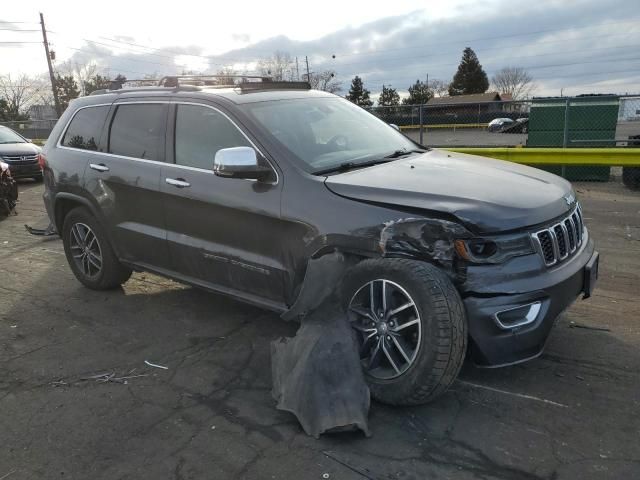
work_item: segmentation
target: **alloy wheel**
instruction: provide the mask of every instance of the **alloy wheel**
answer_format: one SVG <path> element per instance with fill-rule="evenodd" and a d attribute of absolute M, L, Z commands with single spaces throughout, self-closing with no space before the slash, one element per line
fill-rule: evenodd
<path fill-rule="evenodd" d="M 376 279 L 365 284 L 354 294 L 349 305 L 351 327 L 356 331 L 359 341 L 361 362 L 366 374 L 376 379 L 387 380 L 398 377 L 407 371 L 415 361 L 419 350 L 422 331 L 420 316 L 416 305 L 409 293 L 396 283 L 385 279 Z"/>
<path fill-rule="evenodd" d="M 88 278 L 94 278 L 99 275 L 102 270 L 102 251 L 98 240 L 95 234 L 89 226 L 83 223 L 75 223 L 72 227 L 70 233 L 70 249 L 74 260 L 79 270 Z"/>

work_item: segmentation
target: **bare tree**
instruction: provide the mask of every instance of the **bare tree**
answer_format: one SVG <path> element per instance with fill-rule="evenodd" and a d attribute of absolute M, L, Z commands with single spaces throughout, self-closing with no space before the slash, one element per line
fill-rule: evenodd
<path fill-rule="evenodd" d="M 13 77 L 9 74 L 0 77 L 0 97 L 6 101 L 9 114 L 16 119 L 21 119 L 25 117 L 30 106 L 36 104 L 39 100 L 45 96 L 46 84 L 37 77 L 32 77 L 24 74 L 17 77 Z"/>
<path fill-rule="evenodd" d="M 85 87 L 85 84 L 95 77 L 99 67 L 94 61 L 88 64 L 80 64 L 69 60 L 60 64 L 56 69 L 59 74 L 63 77 L 70 76 L 74 78 L 78 85 L 80 91 L 80 95 L 83 96 L 87 94 Z"/>
<path fill-rule="evenodd" d="M 277 51 L 271 57 L 258 61 L 258 70 L 262 76 L 271 76 L 275 81 L 292 80 L 295 78 L 294 70 L 295 68 L 293 59 L 289 53 Z"/>
<path fill-rule="evenodd" d="M 492 84 L 499 93 L 511 94 L 514 100 L 519 100 L 530 96 L 535 89 L 535 85 L 531 76 L 526 69 L 519 67 L 505 67 L 496 73 L 492 78 Z"/>
<path fill-rule="evenodd" d="M 311 73 L 310 75 L 309 82 L 312 88 L 318 90 L 326 91 L 330 93 L 336 93 L 342 90 L 342 82 L 336 79 L 336 75 L 335 71 L 331 70 L 327 70 L 319 73 Z"/>
<path fill-rule="evenodd" d="M 439 79 L 430 79 L 428 85 L 428 89 L 433 92 L 433 96 L 437 97 L 441 97 L 448 96 L 449 83 Z"/>

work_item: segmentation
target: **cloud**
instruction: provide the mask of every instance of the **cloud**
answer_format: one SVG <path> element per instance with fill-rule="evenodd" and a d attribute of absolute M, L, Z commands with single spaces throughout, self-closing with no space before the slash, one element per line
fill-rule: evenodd
<path fill-rule="evenodd" d="M 620 0 L 582 0 L 570 3 L 558 1 L 540 4 L 508 0 L 477 2 L 449 17 L 432 20 L 426 10 L 388 17 L 354 27 L 347 27 L 310 41 L 297 41 L 281 35 L 214 56 L 206 56 L 198 46 L 174 46 L 153 50 L 115 44 L 111 47 L 89 43 L 71 56 L 79 61 L 97 61 L 114 75 L 120 71 L 129 77 L 142 74 L 174 74 L 180 72 L 184 65 L 176 65 L 176 58 L 190 55 L 207 65 L 206 72 L 211 73 L 230 65 L 255 65 L 258 60 L 281 50 L 299 57 L 301 67 L 307 55 L 312 71 L 334 70 L 347 87 L 353 76 L 360 75 L 373 94 L 380 91 L 383 83 L 404 91 L 418 78 L 450 80 L 455 72 L 463 49 L 468 45 L 474 49 L 489 77 L 504 66 L 519 66 L 527 68 L 538 85 L 537 94 L 557 94 L 562 87 L 566 94 L 588 93 L 603 88 L 623 91 L 640 90 L 638 83 L 640 54 L 635 53 L 640 42 L 640 24 L 629 17 L 628 1 Z M 233 34 L 234 40 L 245 43 L 250 40 L 249 34 Z"/>

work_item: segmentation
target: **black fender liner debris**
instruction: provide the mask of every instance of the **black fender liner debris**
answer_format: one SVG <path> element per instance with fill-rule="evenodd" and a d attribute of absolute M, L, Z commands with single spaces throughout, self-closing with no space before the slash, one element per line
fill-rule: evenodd
<path fill-rule="evenodd" d="M 18 197 L 18 190 L 16 181 L 12 177 L 10 173 L 9 166 L 5 163 L 0 161 L 0 218 L 9 216 L 13 212 L 14 212 Z"/>
<path fill-rule="evenodd" d="M 28 233 L 32 235 L 39 236 L 50 236 L 57 235 L 58 233 L 54 224 L 50 222 L 46 229 L 41 229 L 29 226 L 25 224 L 24 226 Z"/>
<path fill-rule="evenodd" d="M 357 342 L 348 321 L 346 313 L 341 307 L 338 297 L 333 294 L 311 313 L 301 318 L 301 326 L 295 337 L 276 340 L 271 345 L 273 388 L 272 394 L 277 402 L 277 408 L 294 414 L 307 434 L 317 438 L 321 433 L 359 429 L 370 437 L 367 418 L 370 405 L 370 393 L 365 381 L 358 352 Z"/>

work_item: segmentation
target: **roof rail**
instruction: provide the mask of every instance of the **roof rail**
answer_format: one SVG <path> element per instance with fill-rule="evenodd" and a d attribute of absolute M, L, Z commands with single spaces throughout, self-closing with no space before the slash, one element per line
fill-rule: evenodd
<path fill-rule="evenodd" d="M 237 88 L 242 92 L 248 93 L 252 91 L 283 89 L 311 90 L 310 84 L 305 81 L 274 81 L 271 77 L 251 75 L 178 75 L 176 76 L 165 76 L 159 80 L 153 79 L 132 79 L 121 82 L 116 80 L 111 81 L 108 88 L 94 91 L 89 95 L 96 95 L 110 93 L 120 93 L 140 88 L 146 90 L 163 90 L 169 88 L 191 90 L 197 90 L 201 87 L 212 88 Z"/>
<path fill-rule="evenodd" d="M 307 81 L 272 81 L 270 82 L 248 82 L 235 85 L 243 92 L 247 92 L 263 90 L 280 89 L 311 90 L 311 85 Z"/>
<path fill-rule="evenodd" d="M 111 90 L 115 90 L 123 88 L 126 85 L 130 87 L 153 86 L 158 86 L 159 84 L 157 79 L 148 79 L 127 79 L 123 81 L 111 80 L 109 88 Z"/>
<path fill-rule="evenodd" d="M 175 87 L 182 85 L 203 86 L 217 86 L 228 87 L 235 86 L 246 83 L 256 83 L 271 82 L 272 78 L 267 76 L 245 75 L 176 75 L 172 76 L 164 76 L 157 84 L 158 86 Z"/>

